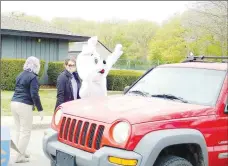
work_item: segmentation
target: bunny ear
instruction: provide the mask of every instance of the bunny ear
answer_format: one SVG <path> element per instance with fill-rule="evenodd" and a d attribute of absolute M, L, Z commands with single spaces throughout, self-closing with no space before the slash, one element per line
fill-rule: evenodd
<path fill-rule="evenodd" d="M 98 37 L 96 36 L 91 37 L 88 41 L 88 45 L 91 46 L 95 47 L 97 43 L 98 39 Z"/>

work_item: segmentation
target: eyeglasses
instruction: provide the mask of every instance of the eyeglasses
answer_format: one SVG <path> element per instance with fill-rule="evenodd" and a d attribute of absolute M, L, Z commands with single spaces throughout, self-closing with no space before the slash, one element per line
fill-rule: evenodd
<path fill-rule="evenodd" d="M 74 65 L 71 64 L 66 65 L 70 67 L 75 67 L 77 65 L 73 64 Z"/>

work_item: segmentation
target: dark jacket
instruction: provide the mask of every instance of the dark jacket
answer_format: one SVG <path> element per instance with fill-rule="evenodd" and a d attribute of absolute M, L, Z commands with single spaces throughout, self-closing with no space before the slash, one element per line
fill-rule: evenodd
<path fill-rule="evenodd" d="M 39 95 L 39 84 L 38 77 L 35 73 L 26 71 L 23 71 L 17 76 L 16 81 L 16 85 L 14 94 L 12 98 L 12 101 L 20 102 L 26 104 L 36 106 L 38 111 L 43 111 L 43 107 L 42 107 Z"/>
<path fill-rule="evenodd" d="M 74 100 L 73 91 L 71 80 L 72 78 L 72 74 L 65 70 L 58 76 L 57 83 L 57 100 L 56 104 L 55 109 L 60 105 L 63 103 Z M 79 92 L 81 86 L 81 82 L 80 80 L 77 72 L 74 72 L 73 75 L 75 79 L 77 83 L 77 99 L 80 99 Z"/>

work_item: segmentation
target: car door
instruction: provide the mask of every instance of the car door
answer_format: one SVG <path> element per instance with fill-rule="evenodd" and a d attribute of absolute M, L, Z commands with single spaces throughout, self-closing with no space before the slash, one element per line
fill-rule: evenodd
<path fill-rule="evenodd" d="M 213 155 L 211 155 L 210 161 L 210 166 L 218 165 L 219 166 L 228 166 L 228 102 L 228 83 L 227 76 L 222 89 L 218 102 L 217 106 L 217 110 L 216 127 L 216 134 L 214 142 L 215 143 L 213 147 Z"/>

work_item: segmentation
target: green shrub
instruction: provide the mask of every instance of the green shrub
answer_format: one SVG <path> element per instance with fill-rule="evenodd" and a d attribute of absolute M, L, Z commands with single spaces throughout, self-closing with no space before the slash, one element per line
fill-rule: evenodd
<path fill-rule="evenodd" d="M 125 86 L 129 86 L 137 80 L 143 73 L 142 71 L 126 70 L 111 70 L 107 78 L 107 88 L 108 90 L 117 91 L 123 91 L 125 87 Z M 62 62 L 49 62 L 48 67 L 48 72 L 47 70 L 49 81 L 52 85 L 56 85 L 57 79 L 57 78 L 59 75 L 64 69 L 64 63 Z"/>
<path fill-rule="evenodd" d="M 15 88 L 16 78 L 20 72 L 21 73 L 23 70 L 23 66 L 25 62 L 25 59 L 1 59 L 1 90 L 14 90 Z M 41 60 L 41 66 L 39 76 L 40 78 L 43 75 L 44 71 L 45 61 Z"/>
<path fill-rule="evenodd" d="M 49 62 L 48 65 L 48 69 L 47 71 L 49 83 L 51 85 L 56 85 L 57 81 L 57 79 L 59 75 L 63 70 L 64 72 L 64 62 Z"/>
<path fill-rule="evenodd" d="M 110 71 L 107 77 L 107 89 L 113 91 L 123 91 L 126 86 L 129 86 L 135 82 L 139 77 L 143 75 L 143 72 L 139 71 L 131 70 L 114 70 Z"/>

